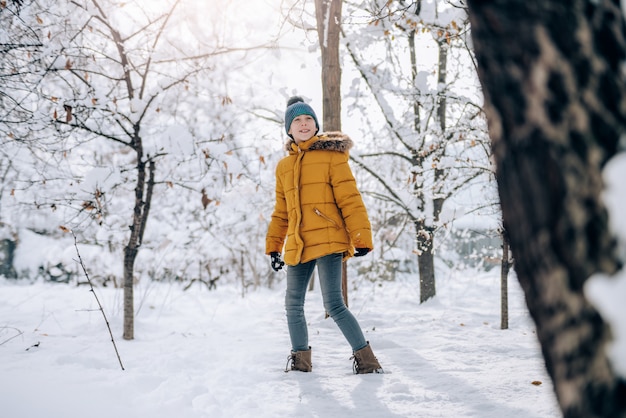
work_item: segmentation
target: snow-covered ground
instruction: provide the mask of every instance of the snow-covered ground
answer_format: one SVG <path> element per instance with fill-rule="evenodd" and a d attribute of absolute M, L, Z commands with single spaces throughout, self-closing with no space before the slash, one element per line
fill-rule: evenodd
<path fill-rule="evenodd" d="M 510 280 L 510 329 L 500 330 L 499 276 L 496 268 L 489 273 L 451 272 L 438 275 L 438 297 L 420 306 L 418 284 L 407 280 L 379 285 L 358 281 L 358 290 L 350 291 L 350 304 L 387 374 L 381 375 L 353 375 L 350 348 L 331 319 L 325 319 L 319 291 L 309 292 L 306 305 L 313 356 L 313 373 L 283 372 L 290 348 L 283 308 L 283 280 L 273 290 L 261 289 L 242 295 L 239 288 L 224 286 L 210 292 L 198 284 L 184 292 L 178 284 L 139 283 L 136 290 L 135 341 L 122 340 L 122 289 L 96 288 L 110 322 L 125 371 L 121 369 L 102 316 L 88 287 L 39 283 L 29 285 L 0 280 L 0 416 L 7 418 L 49 418 L 296 417 L 502 417 L 547 418 L 560 416 L 522 294 L 513 276 Z"/>

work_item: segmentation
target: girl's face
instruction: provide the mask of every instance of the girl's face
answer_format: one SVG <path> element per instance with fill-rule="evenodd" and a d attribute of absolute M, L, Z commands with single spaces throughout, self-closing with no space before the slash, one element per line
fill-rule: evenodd
<path fill-rule="evenodd" d="M 313 137 L 316 131 L 316 126 L 315 121 L 312 116 L 308 115 L 299 115 L 293 119 L 288 133 L 292 136 L 297 144 L 306 141 L 312 137 Z"/>

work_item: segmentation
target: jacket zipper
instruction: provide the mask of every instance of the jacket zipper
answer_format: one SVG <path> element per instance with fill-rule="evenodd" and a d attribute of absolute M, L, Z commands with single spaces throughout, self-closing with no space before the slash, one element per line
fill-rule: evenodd
<path fill-rule="evenodd" d="M 314 208 L 314 212 L 319 216 L 325 219 L 330 222 L 334 225 L 336 229 L 339 229 L 340 227 L 334 220 L 323 213 L 318 209 L 316 208 Z"/>

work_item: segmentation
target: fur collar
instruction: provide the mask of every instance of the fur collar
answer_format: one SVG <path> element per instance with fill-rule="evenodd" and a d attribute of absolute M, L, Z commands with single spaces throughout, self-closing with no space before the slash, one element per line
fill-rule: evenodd
<path fill-rule="evenodd" d="M 346 134 L 336 131 L 319 134 L 316 141 L 314 136 L 311 140 L 305 142 L 314 141 L 306 150 L 308 151 L 317 150 L 327 150 L 341 152 L 347 152 L 353 147 L 353 142 Z M 298 147 L 293 139 L 291 137 L 284 148 L 289 152 L 293 152 L 298 150 Z"/>

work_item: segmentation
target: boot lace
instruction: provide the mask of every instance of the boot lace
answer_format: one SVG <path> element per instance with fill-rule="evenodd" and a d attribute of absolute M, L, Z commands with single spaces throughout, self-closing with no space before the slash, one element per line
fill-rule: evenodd
<path fill-rule="evenodd" d="M 295 354 L 290 354 L 289 356 L 288 354 L 286 366 L 284 371 L 286 374 L 289 370 L 289 366 L 291 362 L 291 370 L 295 369 L 294 368 L 295 362 Z"/>
<path fill-rule="evenodd" d="M 358 374 L 359 366 L 360 368 L 359 362 L 355 354 L 350 357 L 350 360 L 353 360 L 353 370 L 354 374 Z"/>

